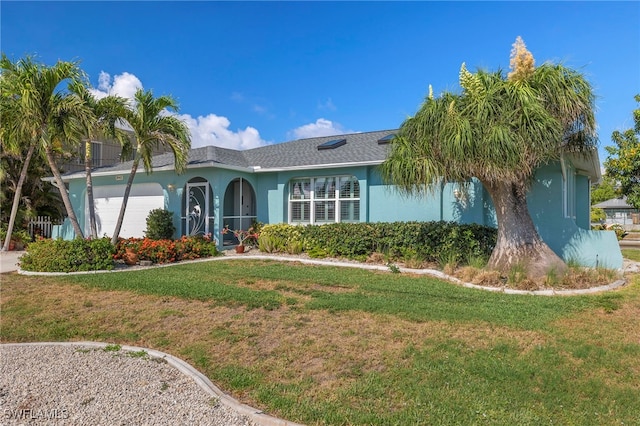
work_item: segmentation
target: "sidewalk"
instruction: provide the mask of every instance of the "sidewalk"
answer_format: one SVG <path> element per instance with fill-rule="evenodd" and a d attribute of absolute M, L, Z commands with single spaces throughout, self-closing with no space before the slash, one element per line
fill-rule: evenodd
<path fill-rule="evenodd" d="M 23 255 L 26 251 L 0 251 L 0 273 L 4 273 L 16 271 L 18 270 L 18 258 Z"/>

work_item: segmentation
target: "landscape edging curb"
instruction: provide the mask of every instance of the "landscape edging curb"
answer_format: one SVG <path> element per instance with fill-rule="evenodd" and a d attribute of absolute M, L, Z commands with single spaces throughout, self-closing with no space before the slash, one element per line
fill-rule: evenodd
<path fill-rule="evenodd" d="M 398 268 L 400 272 L 422 275 L 429 275 L 452 282 L 467 288 L 518 295 L 555 296 L 568 296 L 592 294 L 615 289 L 625 285 L 625 278 L 606 285 L 584 289 L 556 290 L 552 289 L 540 290 L 522 290 L 499 287 L 482 286 L 465 282 L 433 269 L 420 269 Z M 252 259 L 286 261 L 328 266 L 348 267 L 372 270 L 389 271 L 388 266 L 336 261 L 329 261 L 301 258 L 296 258 L 280 256 L 254 255 L 239 255 L 237 256 L 224 256 L 203 258 L 175 263 L 170 263 L 155 265 L 146 268 L 156 268 L 176 266 L 182 264 L 212 261 L 233 260 Z M 107 273 L 129 272 L 134 271 L 130 269 L 104 270 L 72 272 L 42 272 L 24 271 L 18 267 L 18 274 L 32 276 L 59 276 Z M 135 270 L 143 270 L 140 268 Z"/>

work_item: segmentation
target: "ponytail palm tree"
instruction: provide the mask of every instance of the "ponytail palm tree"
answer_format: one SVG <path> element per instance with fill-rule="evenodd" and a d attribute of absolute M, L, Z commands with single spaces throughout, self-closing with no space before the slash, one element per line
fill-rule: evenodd
<path fill-rule="evenodd" d="M 0 63 L 2 72 L 0 80 L 1 89 L 0 134 L 2 149 L 8 152 L 18 153 L 27 146 L 27 152 L 14 196 L 7 235 L 2 249 L 6 250 L 9 244 L 20 200 L 22 188 L 32 156 L 37 153 L 44 156 L 48 162 L 64 203 L 67 214 L 77 236 L 83 236 L 56 163 L 55 151 L 63 146 L 65 142 L 76 140 L 91 115 L 79 98 L 65 91 L 62 86 L 64 82 L 75 83 L 84 81 L 84 75 L 77 63 L 60 61 L 50 67 L 38 63 L 28 56 L 14 63 L 3 53 Z"/>
<path fill-rule="evenodd" d="M 168 114 L 167 110 L 177 111 L 177 102 L 169 96 L 154 97 L 151 91 L 145 91 L 138 89 L 134 97 L 134 104 L 124 111 L 124 119 L 134 133 L 134 157 L 130 174 L 126 185 L 121 208 L 112 238 L 112 245 L 117 243 L 123 222 L 127 204 L 131 189 L 140 161 L 142 161 L 146 172 L 152 173 L 152 158 L 154 148 L 164 145 L 170 148 L 174 155 L 174 168 L 177 173 L 182 173 L 185 169 L 191 144 L 191 136 L 187 125 L 175 116 Z"/>
<path fill-rule="evenodd" d="M 596 145 L 594 110 L 594 95 L 591 87 L 582 74 L 563 66 L 547 63 L 535 68 L 533 57 L 518 36 L 512 51 L 511 73 L 479 71 L 471 74 L 462 63 L 459 79 L 462 90 L 459 94 L 447 92 L 436 98 L 431 92 L 417 113 L 405 121 L 393 142 L 390 154 L 381 167 L 385 181 L 395 184 L 403 192 L 413 194 L 431 190 L 438 182 L 447 181 L 464 183 L 473 177 L 477 178 L 487 190 L 495 207 L 498 225 L 497 243 L 489 261 L 489 268 L 505 271 L 518 264 L 527 264 L 530 277 L 541 276 L 554 268 L 561 272 L 567 266 L 540 238 L 528 210 L 526 198 L 536 167 L 560 158 L 563 152 L 590 152 Z"/>

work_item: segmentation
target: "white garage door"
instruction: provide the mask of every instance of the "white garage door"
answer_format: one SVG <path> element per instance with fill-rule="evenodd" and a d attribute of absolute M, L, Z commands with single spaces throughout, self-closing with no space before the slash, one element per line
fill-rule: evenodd
<path fill-rule="evenodd" d="M 120 236 L 124 238 L 135 237 L 143 237 L 146 229 L 146 219 L 150 210 L 165 207 L 163 188 L 158 183 L 146 183 L 144 184 L 133 184 L 129 197 Z M 125 185 L 114 185 L 112 186 L 98 186 L 94 188 L 94 197 L 96 216 L 97 233 L 99 237 L 106 235 L 112 237 L 122 203 Z M 85 227 L 85 232 L 89 232 L 89 216 L 87 211 Z"/>

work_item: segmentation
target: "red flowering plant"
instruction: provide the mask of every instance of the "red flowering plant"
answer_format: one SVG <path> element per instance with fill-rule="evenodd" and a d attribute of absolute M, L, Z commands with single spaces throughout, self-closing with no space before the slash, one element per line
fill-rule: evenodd
<path fill-rule="evenodd" d="M 147 238 L 143 239 L 138 252 L 140 260 L 149 260 L 158 264 L 175 262 L 177 257 L 176 250 L 176 243 L 172 240 L 154 240 Z"/>
<path fill-rule="evenodd" d="M 139 260 L 148 260 L 158 264 L 176 262 L 182 260 L 186 260 L 212 256 L 217 254 L 215 243 L 211 241 L 210 235 L 200 236 L 184 236 L 177 240 L 170 240 L 166 239 L 156 240 L 148 238 L 130 238 L 126 239 L 120 238 L 116 246 L 114 259 L 125 259 L 127 249 L 133 250 L 137 255 Z"/>
<path fill-rule="evenodd" d="M 217 255 L 217 249 L 215 243 L 211 239 L 211 234 L 204 235 L 184 236 L 177 240 L 176 241 L 176 251 L 178 260 L 186 260 Z"/>
<path fill-rule="evenodd" d="M 227 224 L 222 230 L 222 234 L 232 233 L 237 240 L 239 245 L 247 245 L 246 242 L 255 243 L 259 237 L 259 233 L 255 232 L 253 226 L 246 230 L 239 229 L 237 230 L 230 230 Z"/>
<path fill-rule="evenodd" d="M 127 250 L 131 250 L 135 253 L 138 253 L 142 240 L 141 238 L 136 238 L 132 237 L 127 239 L 119 238 L 117 243 L 115 247 L 115 252 L 113 256 L 115 260 L 123 259 L 126 255 Z"/>

